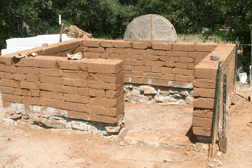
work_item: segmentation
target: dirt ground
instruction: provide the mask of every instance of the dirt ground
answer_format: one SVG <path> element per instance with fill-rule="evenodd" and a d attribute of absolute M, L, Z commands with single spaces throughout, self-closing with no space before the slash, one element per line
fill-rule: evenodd
<path fill-rule="evenodd" d="M 208 144 L 195 143 L 194 138 L 190 131 L 192 112 L 192 105 L 176 106 L 169 106 L 159 105 L 126 103 L 125 129 L 121 135 L 103 138 L 99 135 L 91 135 L 85 134 L 79 131 L 50 129 L 45 129 L 38 126 L 26 125 L 14 125 L 0 124 L 0 167 L 30 168 L 41 167 L 110 167 L 156 167 L 154 168 L 163 167 L 209 167 L 208 148 Z M 252 167 L 252 124 L 250 123 L 252 120 L 252 104 L 237 94 L 236 102 L 228 116 L 227 127 L 228 149 L 226 154 L 221 154 L 214 163 L 218 163 L 219 167 Z"/>

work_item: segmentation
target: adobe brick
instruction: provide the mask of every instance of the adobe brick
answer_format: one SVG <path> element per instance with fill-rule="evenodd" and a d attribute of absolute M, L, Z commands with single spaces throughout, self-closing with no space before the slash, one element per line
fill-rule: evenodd
<path fill-rule="evenodd" d="M 188 55 L 189 57 L 196 58 L 201 58 L 201 59 L 206 57 L 210 52 L 189 52 Z"/>
<path fill-rule="evenodd" d="M 73 119 L 84 120 L 88 121 L 90 118 L 90 114 L 88 114 L 83 112 L 69 111 L 68 109 L 67 113 L 59 114 L 61 115 L 65 116 L 64 117 Z"/>
<path fill-rule="evenodd" d="M 60 77 L 62 76 L 62 71 L 61 70 L 47 69 L 40 69 L 40 74 L 45 76 Z"/>
<path fill-rule="evenodd" d="M 164 66 L 169 67 L 175 67 L 176 63 L 175 65 L 175 62 L 171 61 L 166 61 L 164 65 Z"/>
<path fill-rule="evenodd" d="M 12 54 L 2 55 L 0 57 L 0 64 L 5 64 L 3 65 L 11 66 L 12 65 L 12 61 L 13 53 Z"/>
<path fill-rule="evenodd" d="M 21 96 L 9 94 L 2 94 L 2 100 L 6 102 L 21 103 Z"/>
<path fill-rule="evenodd" d="M 163 78 L 163 74 L 161 73 L 145 72 L 142 76 L 144 77 L 151 78 Z"/>
<path fill-rule="evenodd" d="M 107 90 L 106 93 L 106 97 L 109 98 L 116 98 L 123 94 L 124 92 L 124 88 L 122 87 L 118 88 L 116 91 L 112 90 Z"/>
<path fill-rule="evenodd" d="M 172 49 L 172 44 L 164 43 L 152 43 L 152 48 L 158 50 L 166 50 L 167 51 Z"/>
<path fill-rule="evenodd" d="M 37 57 L 33 57 L 34 61 L 34 65 L 33 63 L 34 67 L 42 68 L 53 69 L 54 69 L 58 67 L 57 65 L 57 61 L 56 59 L 58 58 L 52 57 L 46 56 L 48 57 L 42 56 L 35 56 Z"/>
<path fill-rule="evenodd" d="M 78 61 L 74 60 L 58 60 L 58 65 L 60 69 L 67 70 L 79 70 L 80 68 L 80 64 L 82 64 Z"/>
<path fill-rule="evenodd" d="M 70 86 L 63 86 L 63 92 L 65 93 L 74 94 L 78 94 L 79 92 L 79 88 L 78 87 Z"/>
<path fill-rule="evenodd" d="M 113 41 L 111 40 L 104 40 L 102 41 L 101 42 L 101 46 L 103 47 L 107 47 L 105 48 L 109 47 L 113 47 Z"/>
<path fill-rule="evenodd" d="M 107 55 L 109 56 L 106 58 L 110 58 L 108 59 L 112 58 L 119 59 L 121 54 L 118 54 L 112 53 Z"/>
<path fill-rule="evenodd" d="M 13 79 L 13 76 L 14 74 L 2 72 L 0 72 L 0 78 L 4 79 L 2 78 L 7 79 Z"/>
<path fill-rule="evenodd" d="M 106 82 L 111 83 L 117 82 L 120 78 L 123 78 L 123 74 L 124 74 L 122 70 L 121 72 L 118 72 L 120 73 L 114 75 L 102 74 L 89 74 L 89 79 L 93 80 Z"/>
<path fill-rule="evenodd" d="M 88 113 L 93 114 L 106 116 L 117 117 L 119 115 L 124 113 L 124 103 L 121 103 L 118 107 L 114 108 L 107 107 L 103 106 L 92 105 L 88 105 L 87 108 Z"/>
<path fill-rule="evenodd" d="M 169 85 L 169 81 L 171 80 L 165 79 L 151 79 L 151 85 L 156 86 L 164 86 L 168 87 Z"/>
<path fill-rule="evenodd" d="M 183 69 L 187 69 L 187 63 L 176 63 L 175 66 L 177 68 Z"/>
<path fill-rule="evenodd" d="M 198 88 L 194 87 L 194 97 L 202 97 L 211 98 L 215 98 L 215 89 L 210 89 L 202 88 Z"/>
<path fill-rule="evenodd" d="M 33 82 L 21 81 L 20 84 L 20 88 L 25 89 L 40 89 L 40 84 L 37 82 Z"/>
<path fill-rule="evenodd" d="M 114 53 L 119 54 L 127 54 L 127 50 L 124 48 L 114 48 Z"/>
<path fill-rule="evenodd" d="M 95 53 L 89 52 L 85 52 L 84 55 L 85 58 L 101 58 L 101 53 Z"/>
<path fill-rule="evenodd" d="M 196 79 L 195 81 L 194 79 L 194 84 L 193 82 L 194 87 L 203 88 L 207 88 L 212 89 L 216 88 L 216 84 L 213 83 L 201 82 Z"/>
<path fill-rule="evenodd" d="M 6 108 L 11 106 L 11 103 L 9 102 L 3 102 L 3 107 Z"/>
<path fill-rule="evenodd" d="M 88 93 L 89 96 L 101 97 L 101 98 L 105 97 L 105 90 L 97 89 L 89 88 Z"/>
<path fill-rule="evenodd" d="M 38 82 L 40 79 L 39 75 L 34 75 L 28 74 L 30 75 L 25 75 L 25 78 L 27 82 Z"/>
<path fill-rule="evenodd" d="M 20 74 L 28 74 L 39 75 L 40 74 L 39 70 L 40 72 L 39 68 L 25 67 L 18 67 L 17 72 Z"/>
<path fill-rule="evenodd" d="M 58 77 L 52 77 L 44 76 L 40 76 L 40 82 L 43 83 L 52 83 L 61 85 L 63 82 L 62 83 L 62 78 Z"/>
<path fill-rule="evenodd" d="M 90 100 L 90 104 L 92 105 L 96 105 L 108 107 L 116 107 L 120 104 L 124 102 L 124 95 L 121 95 L 121 96 L 115 99 L 101 98 L 91 98 Z"/>
<path fill-rule="evenodd" d="M 195 47 L 197 51 L 207 51 L 212 52 L 217 46 L 217 44 L 213 43 L 196 43 Z"/>
<path fill-rule="evenodd" d="M 130 65 L 123 65 L 123 70 L 128 71 L 132 71 L 132 66 Z"/>
<path fill-rule="evenodd" d="M 90 52 L 99 53 L 103 53 L 105 51 L 104 48 L 100 47 L 96 48 L 90 48 L 89 46 L 88 51 Z"/>
<path fill-rule="evenodd" d="M 111 53 L 113 53 L 115 48 L 106 48 L 106 52 Z"/>
<path fill-rule="evenodd" d="M 179 62 L 179 57 L 168 57 L 168 61 L 175 62 Z"/>
<path fill-rule="evenodd" d="M 79 94 L 84 96 L 88 95 L 88 88 L 79 88 Z"/>
<path fill-rule="evenodd" d="M 89 103 L 90 97 L 86 96 L 82 96 L 77 94 L 64 94 L 64 100 L 68 102 L 85 103 L 83 104 L 85 104 Z"/>
<path fill-rule="evenodd" d="M 65 103 L 65 108 L 68 110 L 76 111 L 83 112 L 87 112 L 86 105 L 87 104 L 80 103 L 66 102 Z"/>
<path fill-rule="evenodd" d="M 4 71 L 10 73 L 17 73 L 17 68 L 14 66 L 4 66 Z"/>
<path fill-rule="evenodd" d="M 69 50 L 65 51 L 61 51 L 59 54 L 63 57 L 67 57 L 67 54 L 73 54 L 72 50 Z"/>
<path fill-rule="evenodd" d="M 101 40 L 99 39 L 87 39 L 83 40 L 83 46 L 92 47 L 99 47 L 101 43 Z"/>
<path fill-rule="evenodd" d="M 151 43 L 141 42 L 133 42 L 132 45 L 133 48 L 138 49 L 143 49 L 150 48 L 151 47 Z"/>
<path fill-rule="evenodd" d="M 102 89 L 106 89 L 115 90 L 119 87 L 124 83 L 123 80 L 123 79 L 122 77 L 120 84 L 119 82 L 117 83 L 105 83 L 101 81 L 97 81 L 89 80 L 88 82 L 88 86 L 89 88 Z"/>
<path fill-rule="evenodd" d="M 174 43 L 173 46 L 173 50 L 176 51 L 195 51 L 195 43 Z"/>
<path fill-rule="evenodd" d="M 137 49 L 133 49 L 132 52 L 132 54 L 145 55 L 146 51 L 144 50 Z M 138 57 L 139 57 L 139 56 L 138 55 Z"/>
<path fill-rule="evenodd" d="M 88 72 L 107 73 L 116 73 L 123 70 L 123 61 L 121 60 L 113 60 L 97 59 L 94 59 L 90 60 L 90 61 L 88 65 Z"/>
<path fill-rule="evenodd" d="M 151 72 L 151 67 L 149 66 L 150 67 L 144 66 L 134 66 L 133 69 L 133 71 L 140 71 L 147 72 Z"/>
<path fill-rule="evenodd" d="M 51 44 L 47 46 L 44 46 L 43 49 L 43 55 L 53 55 L 59 52 L 58 49 L 59 44 L 58 43 L 56 44 Z"/>
<path fill-rule="evenodd" d="M 123 114 L 120 115 L 116 117 L 104 116 L 92 114 L 90 116 L 90 121 L 105 123 L 114 124 L 118 123 L 119 119 L 120 121 L 122 117 L 123 119 Z"/>
<path fill-rule="evenodd" d="M 25 89 L 15 88 L 15 93 L 13 94 L 18 95 L 25 96 L 29 95 L 29 90 Z"/>
<path fill-rule="evenodd" d="M 188 76 L 182 75 L 175 75 L 175 81 L 190 81 L 188 78 Z"/>
<path fill-rule="evenodd" d="M 171 84 L 172 87 L 181 88 L 193 89 L 193 83 L 191 81 L 185 82 L 187 81 L 172 81 Z"/>
<path fill-rule="evenodd" d="M 202 110 L 194 110 L 193 112 L 193 116 L 197 117 L 206 118 L 213 118 L 213 110 L 204 110 L 200 109 Z"/>
<path fill-rule="evenodd" d="M 114 47 L 117 48 L 131 48 L 132 44 L 132 42 L 126 41 L 121 41 L 117 40 L 115 41 L 114 42 Z"/>
<path fill-rule="evenodd" d="M 75 39 L 67 41 L 66 41 L 59 43 L 58 50 L 59 52 L 62 51 L 73 49 L 83 45 L 82 43 L 83 39 Z"/>
<path fill-rule="evenodd" d="M 163 76 L 164 79 L 173 80 L 175 79 L 175 75 L 173 74 L 164 74 L 164 78 Z"/>
<path fill-rule="evenodd" d="M 67 78 L 82 79 L 87 79 L 88 75 L 88 72 L 80 71 L 76 71 L 64 70 L 63 73 L 63 78 Z"/>
<path fill-rule="evenodd" d="M 172 68 L 162 67 L 157 66 L 153 66 L 152 68 L 152 72 L 159 72 L 163 74 L 170 74 L 172 72 Z"/>
<path fill-rule="evenodd" d="M 53 99 L 62 100 L 64 99 L 64 97 L 62 93 L 49 92 L 45 91 L 41 91 L 41 97 L 49 99 Z"/>
<path fill-rule="evenodd" d="M 188 57 L 179 57 L 179 62 L 184 63 L 192 63 L 194 60 L 192 58 Z"/>
<path fill-rule="evenodd" d="M 29 95 L 31 96 L 35 96 L 36 97 L 40 96 L 40 90 L 30 90 Z"/>
<path fill-rule="evenodd" d="M 67 104 L 68 106 L 67 102 L 65 102 L 62 100 L 50 99 L 42 98 L 43 105 L 46 107 L 51 107 L 59 109 L 67 109 Z"/>
<path fill-rule="evenodd" d="M 202 108 L 213 109 L 214 107 L 214 99 L 210 98 L 196 98 L 198 99 L 194 99 L 193 107 L 194 106 L 196 108 Z"/>
<path fill-rule="evenodd" d="M 138 84 L 148 84 L 149 79 L 147 78 L 133 77 L 131 79 L 131 83 Z"/>
<path fill-rule="evenodd" d="M 192 126 L 195 127 L 199 127 L 212 128 L 212 121 L 213 123 L 212 119 L 208 118 L 194 117 L 193 116 L 192 122 Z"/>
<path fill-rule="evenodd" d="M 158 61 L 146 61 L 146 66 L 153 66 L 162 67 L 165 63 L 166 62 Z"/>
<path fill-rule="evenodd" d="M 188 69 L 193 70 L 195 69 L 195 64 L 193 63 L 188 63 L 187 66 L 188 64 Z"/>
<path fill-rule="evenodd" d="M 159 56 L 149 55 L 145 55 L 145 57 L 143 59 L 147 61 L 147 60 L 151 61 L 155 61 L 159 60 Z"/>
<path fill-rule="evenodd" d="M 0 88 L 1 92 L 5 94 L 5 93 L 8 94 L 14 94 L 15 90 L 15 88 L 10 87 L 0 86 Z"/>
<path fill-rule="evenodd" d="M 201 68 L 195 68 L 195 77 L 198 78 L 203 78 L 212 79 L 216 79 L 217 73 L 217 69 L 213 69 Z"/>
<path fill-rule="evenodd" d="M 19 67 L 23 66 L 28 67 L 33 67 L 33 65 L 34 59 L 29 57 L 25 58 L 19 59 L 13 59 L 13 65 L 15 66 L 19 66 Z"/>
<path fill-rule="evenodd" d="M 0 82 L 0 86 L 14 87 L 19 87 L 18 84 L 18 82 L 13 80 L 5 79 L 1 79 Z"/>
<path fill-rule="evenodd" d="M 187 74 L 187 70 L 185 69 L 173 68 L 172 71 L 173 74 L 186 75 Z"/>
<path fill-rule="evenodd" d="M 43 105 L 43 102 L 41 98 L 40 97 L 36 97 L 22 96 L 22 104 L 29 105 Z"/>
<path fill-rule="evenodd" d="M 167 54 L 167 52 L 166 51 L 158 50 L 147 49 L 146 52 L 147 55 L 162 56 L 168 55 Z"/>
<path fill-rule="evenodd" d="M 211 137 L 212 132 L 211 129 L 211 128 L 197 127 L 192 127 L 193 133 L 196 135 L 204 136 Z"/>
<path fill-rule="evenodd" d="M 172 56 L 179 57 L 188 57 L 188 56 L 190 52 L 180 51 L 172 51 Z"/>
<path fill-rule="evenodd" d="M 124 76 L 124 83 L 131 83 L 131 77 L 128 77 Z"/>
<path fill-rule="evenodd" d="M 20 51 L 16 52 L 21 55 L 29 53 L 35 53 L 39 55 L 42 55 L 43 53 L 43 51 L 44 47 L 40 46 L 42 47 L 38 47 L 30 49 Z"/>
<path fill-rule="evenodd" d="M 170 57 L 172 56 L 158 56 L 159 58 L 159 60 L 166 62 L 166 61 L 170 61 L 172 59 Z"/>
<path fill-rule="evenodd" d="M 88 82 L 87 81 L 87 80 L 78 79 L 68 78 L 63 78 L 63 85 L 69 86 L 73 86 L 86 87 Z"/>
<path fill-rule="evenodd" d="M 145 65 L 145 61 L 136 60 L 132 59 L 131 64 L 131 65 L 138 66 L 144 66 Z"/>

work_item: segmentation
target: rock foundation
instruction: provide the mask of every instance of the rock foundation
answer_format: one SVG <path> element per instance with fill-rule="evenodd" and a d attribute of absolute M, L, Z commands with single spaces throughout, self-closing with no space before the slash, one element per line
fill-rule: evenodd
<path fill-rule="evenodd" d="M 19 111 L 5 110 L 5 117 L 3 121 L 4 122 L 8 125 L 18 125 L 24 123 L 34 125 L 38 125 L 46 128 L 63 129 L 70 129 L 82 131 L 85 133 L 90 134 L 99 134 L 102 136 L 117 135 L 123 131 L 124 124 L 123 120 L 117 124 L 109 124 L 101 123 L 86 121 L 72 119 L 61 117 L 50 115 L 45 114 L 35 113 L 26 114 Z"/>
<path fill-rule="evenodd" d="M 187 103 L 188 104 L 192 104 L 193 102 L 193 90 L 191 89 L 179 88 L 175 88 L 155 86 L 143 85 L 129 84 L 125 84 L 124 87 L 124 93 L 125 101 L 128 102 L 137 102 L 150 104 L 152 103 L 156 103 L 168 105 L 179 105 Z"/>

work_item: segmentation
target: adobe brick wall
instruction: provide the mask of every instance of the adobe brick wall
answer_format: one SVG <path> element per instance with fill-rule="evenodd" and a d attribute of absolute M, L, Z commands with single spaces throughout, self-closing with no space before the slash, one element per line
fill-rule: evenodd
<path fill-rule="evenodd" d="M 89 59 L 84 59 L 71 61 L 66 59 L 65 57 L 43 56 L 30 57 L 17 60 L 12 60 L 10 55 L 4 55 L 0 57 L 0 89 L 2 92 L 3 106 L 8 108 L 12 104 L 25 105 L 25 111 L 33 113 L 32 106 L 36 106 L 51 107 L 59 110 L 56 115 L 69 118 L 113 124 L 118 122 L 124 115 L 124 100 L 123 87 L 124 83 L 123 78 L 123 61 L 119 60 Z M 59 111 L 64 109 L 64 113 Z"/>
<path fill-rule="evenodd" d="M 218 66 L 218 61 L 211 61 L 210 58 L 211 55 L 215 55 L 220 56 L 220 60 L 223 64 L 222 68 L 221 89 L 220 95 L 219 114 L 218 121 L 222 121 L 223 109 L 223 75 L 227 73 L 227 108 L 231 103 L 231 97 L 233 93 L 234 89 L 234 79 L 235 57 L 235 44 L 220 44 L 195 67 L 194 92 L 194 105 L 193 103 L 194 108 L 192 124 L 194 134 L 197 135 L 211 137 L 212 126 L 215 97 L 216 79 L 217 72 Z M 217 122 L 221 124 L 223 123 L 221 122 Z M 220 126 L 219 130 L 221 129 L 221 125 Z"/>

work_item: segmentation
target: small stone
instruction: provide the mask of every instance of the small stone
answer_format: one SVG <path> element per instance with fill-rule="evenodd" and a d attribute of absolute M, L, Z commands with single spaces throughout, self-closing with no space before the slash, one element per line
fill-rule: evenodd
<path fill-rule="evenodd" d="M 14 113 L 18 114 L 21 114 L 21 111 L 17 111 Z"/>
<path fill-rule="evenodd" d="M 145 103 L 153 98 L 150 96 L 144 96 L 144 97 L 139 99 L 138 101 L 141 103 Z"/>
<path fill-rule="evenodd" d="M 108 136 L 108 132 L 104 130 L 102 132 L 103 137 L 104 136 Z"/>
<path fill-rule="evenodd" d="M 160 95 L 164 95 L 168 96 L 170 93 L 170 91 L 169 90 L 161 89 L 160 91 Z"/>
<path fill-rule="evenodd" d="M 15 113 L 15 112 L 11 110 L 7 110 L 7 108 L 5 111 L 6 113 L 11 115 Z"/>
<path fill-rule="evenodd" d="M 122 141 L 118 144 L 120 144 L 120 146 L 125 146 L 125 145 L 124 141 Z"/>
<path fill-rule="evenodd" d="M 16 120 L 23 118 L 22 117 L 22 115 L 17 114 L 13 114 L 12 116 L 11 114 L 11 119 Z"/>
<path fill-rule="evenodd" d="M 178 98 L 180 98 L 183 97 L 179 94 L 175 94 L 171 97 Z"/>
<path fill-rule="evenodd" d="M 157 92 L 153 87 L 146 85 L 142 85 L 144 86 L 140 86 L 140 90 L 143 92 L 145 93 L 143 94 L 156 94 Z"/>
<path fill-rule="evenodd" d="M 48 46 L 48 43 L 43 43 L 42 46 L 44 47 Z"/>
<path fill-rule="evenodd" d="M 187 104 L 193 104 L 194 98 L 189 96 L 188 97 L 187 96 L 185 100 Z"/>
<path fill-rule="evenodd" d="M 123 126 L 119 126 L 119 125 L 115 127 L 109 126 L 105 126 L 106 131 L 110 134 L 112 134 L 119 133 L 122 127 Z"/>
<path fill-rule="evenodd" d="M 187 97 L 189 94 L 189 92 L 187 91 L 181 91 L 179 94 L 182 96 Z"/>

